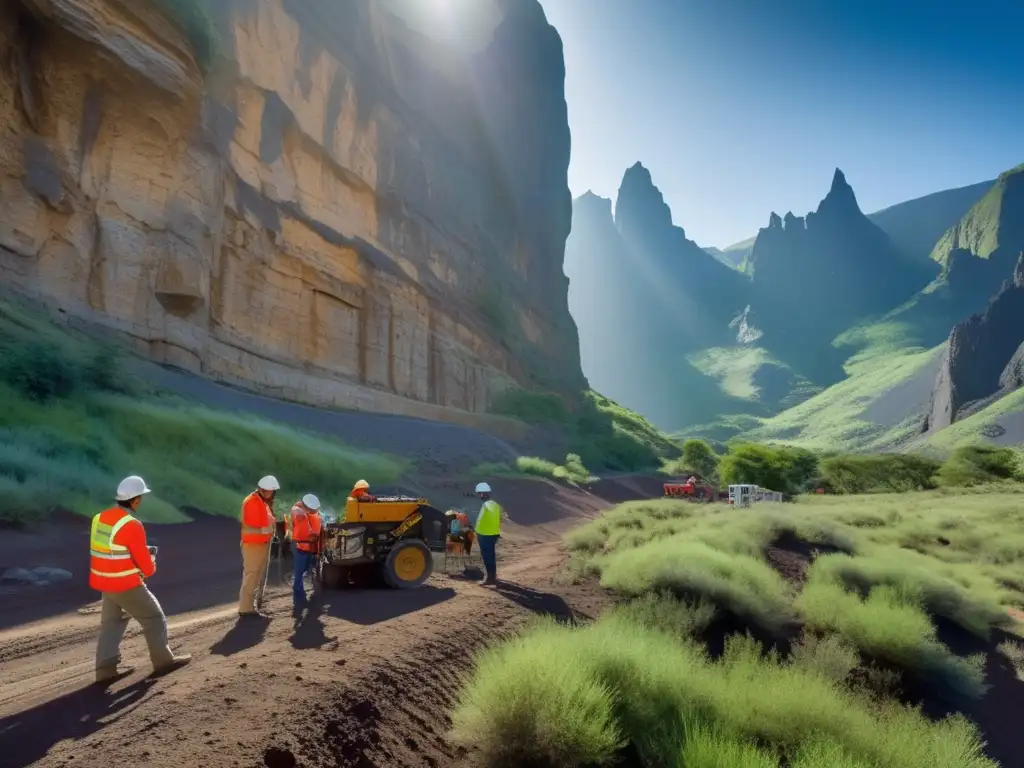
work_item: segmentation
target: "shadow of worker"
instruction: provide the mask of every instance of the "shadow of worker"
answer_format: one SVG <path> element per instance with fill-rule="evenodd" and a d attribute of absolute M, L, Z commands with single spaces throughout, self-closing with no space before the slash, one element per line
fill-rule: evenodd
<path fill-rule="evenodd" d="M 91 685 L 24 711 L 0 719 L 0 742 L 3 746 L 0 762 L 4 765 L 29 766 L 43 760 L 54 745 L 65 740 L 79 741 L 93 735 L 135 709 L 154 682 L 152 679 L 145 679 L 121 688 Z M 97 756 L 102 754 L 102 741 L 97 746 Z"/>
<path fill-rule="evenodd" d="M 330 637 L 326 636 L 324 623 L 322 617 L 324 606 L 321 600 L 314 598 L 305 611 L 296 615 L 293 633 L 289 639 L 290 644 L 297 650 L 310 650 L 322 647 L 330 642 L 336 641 L 338 637 Z"/>
<path fill-rule="evenodd" d="M 242 651 L 257 646 L 263 639 L 269 626 L 269 621 L 263 618 L 239 617 L 235 625 L 218 641 L 211 648 L 211 654 L 228 657 Z"/>
<path fill-rule="evenodd" d="M 546 614 L 554 616 L 557 620 L 573 621 L 577 619 L 590 619 L 587 615 L 575 611 L 559 596 L 549 593 L 536 590 L 499 579 L 498 583 L 492 588 L 496 593 L 516 604 L 536 614 Z"/>

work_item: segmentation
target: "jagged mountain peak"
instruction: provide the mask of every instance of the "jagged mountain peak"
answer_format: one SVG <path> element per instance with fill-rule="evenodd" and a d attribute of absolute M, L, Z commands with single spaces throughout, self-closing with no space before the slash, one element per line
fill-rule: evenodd
<path fill-rule="evenodd" d="M 849 215 L 853 213 L 861 214 L 854 190 L 848 182 L 842 170 L 836 167 L 829 192 L 821 202 L 817 211 L 818 215 L 838 214 Z"/>
<path fill-rule="evenodd" d="M 575 200 L 573 204 L 575 211 L 585 211 L 589 213 L 595 213 L 606 214 L 610 219 L 612 215 L 612 200 L 598 195 L 590 189 Z"/>
<path fill-rule="evenodd" d="M 673 228 L 672 213 L 661 192 L 654 182 L 650 172 L 639 160 L 624 173 L 618 192 L 615 208 L 615 221 L 621 232 L 625 233 L 631 230 L 653 228 Z"/>

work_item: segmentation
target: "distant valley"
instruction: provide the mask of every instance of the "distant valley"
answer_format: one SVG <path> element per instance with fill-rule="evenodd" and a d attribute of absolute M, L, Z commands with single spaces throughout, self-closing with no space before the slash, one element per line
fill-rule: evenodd
<path fill-rule="evenodd" d="M 676 434 L 722 441 L 738 435 L 838 449 L 939 445 L 947 437 L 1024 443 L 1024 425 L 1010 424 L 1021 386 L 1024 333 L 1024 305 L 1018 304 L 1017 264 L 1024 247 L 1024 166 L 1008 171 L 995 180 L 931 194 L 866 215 L 860 210 L 853 187 L 839 168 L 817 209 L 804 216 L 773 213 L 755 237 L 723 249 L 697 246 L 674 219 L 649 169 L 638 163 L 625 172 L 615 202 L 587 193 L 574 201 L 572 230 L 566 246 L 565 271 L 570 281 L 569 307 L 579 329 L 582 367 L 590 385 Z"/>

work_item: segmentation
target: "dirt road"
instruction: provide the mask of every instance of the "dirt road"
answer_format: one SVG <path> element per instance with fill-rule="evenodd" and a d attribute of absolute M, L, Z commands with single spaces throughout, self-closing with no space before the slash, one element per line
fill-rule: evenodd
<path fill-rule="evenodd" d="M 27 612 L 25 595 L 0 595 L 0 766 L 99 766 L 126 763 L 179 768 L 207 766 L 438 766 L 458 764 L 463 756 L 444 739 L 453 698 L 474 648 L 513 629 L 534 613 L 566 616 L 595 614 L 606 598 L 597 591 L 564 583 L 560 534 L 620 498 L 640 495 L 651 482 L 604 482 L 591 493 L 546 483 L 507 480 L 495 489 L 516 521 L 503 534 L 499 572 L 504 584 L 491 590 L 459 576 L 436 573 L 427 586 L 413 591 L 369 590 L 326 593 L 309 614 L 294 621 L 287 589 L 278 585 L 269 604 L 272 620 L 258 624 L 238 623 L 232 599 L 238 583 L 238 559 L 223 550 L 222 522 L 214 519 L 177 527 L 192 530 L 188 540 L 210 542 L 185 548 L 167 536 L 161 546 L 161 572 L 150 584 L 170 614 L 172 647 L 196 654 L 191 666 L 155 681 L 146 679 L 145 646 L 134 625 L 123 647 L 126 659 L 140 670 L 105 691 L 90 685 L 97 620 L 94 603 L 71 609 L 57 601 L 58 614 L 42 619 Z M 36 603 L 47 603 L 41 590 L 33 595 Z"/>

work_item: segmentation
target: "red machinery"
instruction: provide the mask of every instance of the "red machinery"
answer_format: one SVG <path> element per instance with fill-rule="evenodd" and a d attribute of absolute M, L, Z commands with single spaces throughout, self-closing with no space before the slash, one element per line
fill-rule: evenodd
<path fill-rule="evenodd" d="M 694 500 L 714 501 L 716 497 L 715 488 L 709 483 L 696 476 L 692 476 L 686 482 L 664 483 L 663 488 L 665 497 L 679 497 Z"/>

